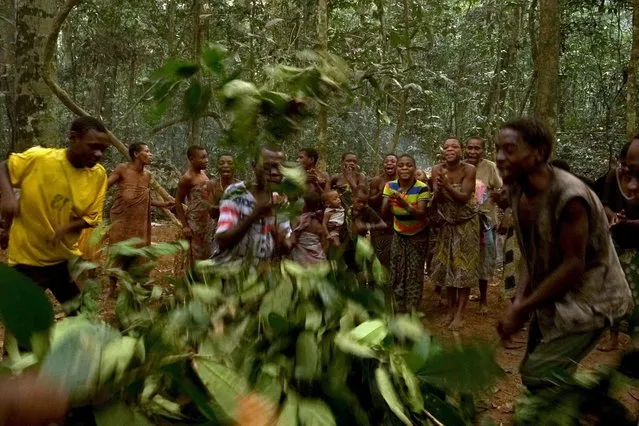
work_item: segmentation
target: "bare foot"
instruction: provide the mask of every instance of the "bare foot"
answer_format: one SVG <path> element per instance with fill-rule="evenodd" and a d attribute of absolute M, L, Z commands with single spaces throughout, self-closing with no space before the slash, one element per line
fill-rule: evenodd
<path fill-rule="evenodd" d="M 477 314 L 482 315 L 487 315 L 488 313 L 488 309 L 487 304 L 483 303 L 482 302 L 477 310 Z"/>
<path fill-rule="evenodd" d="M 451 323 L 450 322 L 449 329 L 450 329 L 454 331 L 457 331 L 461 329 L 464 325 L 464 321 L 459 317 L 455 317 Z"/>
<path fill-rule="evenodd" d="M 442 326 L 446 326 L 446 327 L 450 325 L 454 319 L 454 315 L 452 314 L 447 314 L 442 321 Z"/>
<path fill-rule="evenodd" d="M 597 349 L 602 352 L 611 352 L 617 350 L 619 345 L 618 344 L 618 338 L 615 338 L 611 337 L 605 342 L 597 346 Z"/>

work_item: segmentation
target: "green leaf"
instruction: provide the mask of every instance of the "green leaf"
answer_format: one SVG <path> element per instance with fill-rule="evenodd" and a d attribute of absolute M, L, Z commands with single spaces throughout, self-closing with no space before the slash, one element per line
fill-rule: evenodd
<path fill-rule="evenodd" d="M 267 370 L 266 365 L 262 367 L 255 385 L 255 390 L 265 397 L 277 406 L 279 405 L 281 395 L 283 388 L 282 384 L 277 376 L 277 369 L 274 375 Z M 274 366 L 276 370 L 278 366 Z"/>
<path fill-rule="evenodd" d="M 297 395 L 293 392 L 289 392 L 277 422 L 277 426 L 298 426 L 298 413 L 299 403 Z"/>
<path fill-rule="evenodd" d="M 232 80 L 224 85 L 222 92 L 225 98 L 230 99 L 235 99 L 239 97 L 247 96 L 251 97 L 255 96 L 259 96 L 259 90 L 251 83 L 245 81 L 239 80 Z"/>
<path fill-rule="evenodd" d="M 375 372 L 375 376 L 379 391 L 390 408 L 393 412 L 405 425 L 412 426 L 412 423 L 405 413 L 403 405 L 400 401 L 393 384 L 387 371 L 382 367 L 378 367 Z"/>
<path fill-rule="evenodd" d="M 362 358 L 376 358 L 376 353 L 368 346 L 359 343 L 351 338 L 348 334 L 344 333 L 338 333 L 335 337 L 335 344 L 342 352 Z"/>
<path fill-rule="evenodd" d="M 211 91 L 209 86 L 203 87 L 199 81 L 193 80 L 184 95 L 184 109 L 188 117 L 195 118 L 200 116 L 205 112 L 211 97 Z"/>
<path fill-rule="evenodd" d="M 282 336 L 288 334 L 290 328 L 289 323 L 284 317 L 278 314 L 272 312 L 268 315 L 266 323 L 271 330 L 273 331 L 276 336 Z"/>
<path fill-rule="evenodd" d="M 425 337 L 429 337 L 423 328 L 419 318 L 411 316 L 410 314 L 403 314 L 395 317 L 390 321 L 390 329 L 395 336 L 401 339 L 409 339 L 416 342 Z"/>
<path fill-rule="evenodd" d="M 359 325 L 354 329 L 349 332 L 349 337 L 358 343 L 365 345 L 369 347 L 379 345 L 388 333 L 388 329 L 384 321 L 377 319 L 373 320 L 367 321 Z"/>
<path fill-rule="evenodd" d="M 319 356 L 320 353 L 316 338 L 314 333 L 310 331 L 305 331 L 299 334 L 296 345 L 295 370 L 295 378 L 299 380 L 312 380 L 316 378 L 319 372 L 320 363 Z"/>
<path fill-rule="evenodd" d="M 213 398 L 225 413 L 228 418 L 233 418 L 238 398 L 239 397 L 248 393 L 249 387 L 245 379 L 238 374 L 233 370 L 223 365 L 213 361 L 205 359 L 195 359 L 193 362 L 193 367 L 198 376 Z"/>
<path fill-rule="evenodd" d="M 224 75 L 224 60 L 227 54 L 227 49 L 223 46 L 219 44 L 215 44 L 205 47 L 202 53 L 202 60 L 207 68 L 213 73 L 218 76 L 223 77 Z"/>
<path fill-rule="evenodd" d="M 6 327 L 22 345 L 30 345 L 32 335 L 39 332 L 44 332 L 50 329 L 54 321 L 53 309 L 44 291 L 36 284 L 28 278 L 14 269 L 4 264 L 0 264 L 0 314 Z"/>
<path fill-rule="evenodd" d="M 418 379 L 408 367 L 401 357 L 397 357 L 400 363 L 400 374 L 407 391 L 409 405 L 412 411 L 420 414 L 424 407 L 424 400 L 420 388 L 420 383 Z"/>
<path fill-rule="evenodd" d="M 503 371 L 497 363 L 495 357 L 494 348 L 484 345 L 473 344 L 461 347 L 447 348 L 430 356 L 422 367 L 416 373 L 420 379 L 434 385 L 452 391 L 463 392 L 473 392 L 485 389 L 493 384 L 497 378 L 503 376 Z"/>
<path fill-rule="evenodd" d="M 260 306 L 259 313 L 264 319 L 271 313 L 275 313 L 283 317 L 286 317 L 291 303 L 293 291 L 293 285 L 291 281 L 283 278 L 278 285 L 267 293 L 263 298 Z"/>
<path fill-rule="evenodd" d="M 189 78 L 195 74 L 198 70 L 198 65 L 194 62 L 177 59 L 173 59 L 168 61 L 159 69 L 152 73 L 151 78 L 155 80 L 164 78 L 165 79 L 182 79 Z"/>
<path fill-rule="evenodd" d="M 424 406 L 426 411 L 441 423 L 447 426 L 466 426 L 467 424 L 461 416 L 458 409 L 449 403 L 441 399 L 433 393 L 426 393 L 424 396 Z"/>
<path fill-rule="evenodd" d="M 328 405 L 322 401 L 317 399 L 301 399 L 299 402 L 298 413 L 301 426 L 335 426 L 336 422 L 332 412 Z"/>
<path fill-rule="evenodd" d="M 94 408 L 94 414 L 96 426 L 152 426 L 153 424 L 142 414 L 138 411 L 126 405 L 124 402 L 117 401 L 105 406 Z"/>
<path fill-rule="evenodd" d="M 374 250 L 369 240 L 362 237 L 358 237 L 356 244 L 356 260 L 358 264 L 362 264 L 366 260 L 370 260 L 374 255 Z"/>

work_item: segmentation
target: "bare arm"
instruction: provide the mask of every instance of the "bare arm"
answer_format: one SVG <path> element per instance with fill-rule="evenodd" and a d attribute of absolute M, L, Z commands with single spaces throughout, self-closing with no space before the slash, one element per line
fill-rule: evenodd
<path fill-rule="evenodd" d="M 390 204 L 389 198 L 385 197 L 383 197 L 382 200 L 382 204 L 381 213 L 382 217 L 386 217 L 389 215 L 390 207 L 391 207 Z"/>
<path fill-rule="evenodd" d="M 107 188 L 109 188 L 115 184 L 119 183 L 122 177 L 122 169 L 123 165 L 121 164 L 122 165 L 118 165 L 109 177 L 107 183 Z"/>
<path fill-rule="evenodd" d="M 253 223 L 259 219 L 271 210 L 272 203 L 271 194 L 263 192 L 255 195 L 256 201 L 255 207 L 252 213 L 247 216 L 243 219 L 238 221 L 235 225 L 230 228 L 215 235 L 215 240 L 221 249 L 232 247 L 239 243 L 244 236 L 248 231 Z"/>
<path fill-rule="evenodd" d="M 369 192 L 370 194 L 369 199 L 369 203 L 372 207 L 377 208 L 381 207 L 383 199 L 383 186 L 381 191 L 379 187 L 382 180 L 382 177 L 375 177 L 371 182 Z"/>
<path fill-rule="evenodd" d="M 449 182 L 445 182 L 444 187 L 454 200 L 462 204 L 465 204 L 469 201 L 473 194 L 475 189 L 476 173 L 476 169 L 472 165 L 467 165 L 467 170 L 465 170 L 464 178 L 463 178 L 460 190 L 455 189 Z"/>
<path fill-rule="evenodd" d="M 323 226 L 324 232 L 326 235 L 327 237 L 329 234 L 328 227 L 328 223 L 332 215 L 324 212 L 322 226 Z"/>
<path fill-rule="evenodd" d="M 175 205 L 176 216 L 181 222 L 183 227 L 183 231 L 190 230 L 187 223 L 186 216 L 183 204 L 190 189 L 191 182 L 186 176 L 182 176 L 179 181 L 176 194 Z"/>
<path fill-rule="evenodd" d="M 523 298 L 520 303 L 520 308 L 523 314 L 530 313 L 543 304 L 564 293 L 571 287 L 580 280 L 585 270 L 586 262 L 586 250 L 589 231 L 588 211 L 583 201 L 579 199 L 573 199 L 566 204 L 560 219 L 560 245 L 563 252 L 563 260 L 560 266 L 556 269 L 541 283 L 537 289 L 528 296 Z"/>
<path fill-rule="evenodd" d="M 13 219 L 18 213 L 18 201 L 15 195 L 11 181 L 8 168 L 7 161 L 3 161 L 0 165 L 0 194 L 3 194 L 0 198 L 0 215 L 10 224 Z"/>

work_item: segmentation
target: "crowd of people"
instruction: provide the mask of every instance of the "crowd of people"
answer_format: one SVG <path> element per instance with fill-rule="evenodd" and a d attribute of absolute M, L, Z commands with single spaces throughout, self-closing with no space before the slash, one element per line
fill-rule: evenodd
<path fill-rule="evenodd" d="M 318 168 L 319 154 L 313 147 L 300 150 L 296 161 L 306 172 L 307 185 L 302 213 L 292 223 L 276 214 L 276 206 L 290 201 L 272 190 L 282 179 L 283 152 L 264 147 L 252 164 L 253 178 L 249 181 L 236 180 L 233 154 L 225 153 L 217 158 L 217 178 L 207 175 L 209 160 L 206 148 L 191 145 L 186 152 L 190 167 L 180 179 L 174 200 L 160 201 L 151 198 L 151 176 L 147 168 L 153 158 L 147 144 L 135 143 L 130 146 L 130 162 L 118 165 L 109 177 L 99 162 L 110 143 L 105 127 L 96 119 L 81 116 L 71 124 L 68 148 L 57 149 L 37 147 L 11 155 L 0 167 L 0 209 L 8 235 L 8 263 L 65 302 L 79 293 L 67 269 L 71 256 L 80 256 L 83 237 L 101 221 L 106 188 L 117 187 L 110 213 L 110 243 L 138 237 L 140 244 L 150 244 L 151 207 L 173 208 L 190 243 L 189 262 L 192 267 L 198 260 L 258 262 L 288 256 L 306 265 L 325 260 L 332 250 L 344 250 L 343 260 L 349 265 L 353 238 L 369 236 L 379 261 L 390 271 L 389 277 L 396 312 L 422 311 L 425 272 L 444 298 L 448 311 L 444 324 L 454 330 L 461 328 L 472 288 L 478 288 L 479 314 L 488 312 L 488 283 L 495 275 L 497 257 L 503 265 L 502 292 L 511 303 L 496 331 L 505 342 L 529 321 L 529 343 L 522 369 L 522 379 L 529 390 L 546 386 L 548 373 L 557 369 L 569 371 L 592 349 L 606 328 L 611 328 L 610 339 L 601 349 L 615 349 L 620 326 L 633 310 L 632 291 L 639 278 L 638 234 L 639 224 L 639 134 L 622 149 L 618 166 L 606 176 L 603 194 L 596 194 L 584 182 L 551 159 L 554 138 L 543 123 L 533 118 L 522 118 L 503 124 L 495 140 L 495 163 L 486 158 L 486 141 L 478 136 L 468 139 L 446 138 L 441 145 L 441 162 L 426 170 L 419 169 L 412 155 L 390 153 L 384 157 L 380 173 L 369 180 L 359 169 L 357 153 L 342 154 L 340 172 L 332 177 Z"/>

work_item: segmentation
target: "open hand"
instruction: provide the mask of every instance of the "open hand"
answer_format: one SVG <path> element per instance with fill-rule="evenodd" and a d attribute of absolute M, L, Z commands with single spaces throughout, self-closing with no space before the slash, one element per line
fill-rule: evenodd
<path fill-rule="evenodd" d="M 510 307 L 503 318 L 498 324 L 497 331 L 503 341 L 508 341 L 512 335 L 518 331 L 523 327 L 525 320 L 525 316 L 519 303 L 515 302 Z"/>
<path fill-rule="evenodd" d="M 396 205 L 400 207 L 405 208 L 408 204 L 406 200 L 397 192 L 393 192 L 389 197 L 391 202 Z"/>

